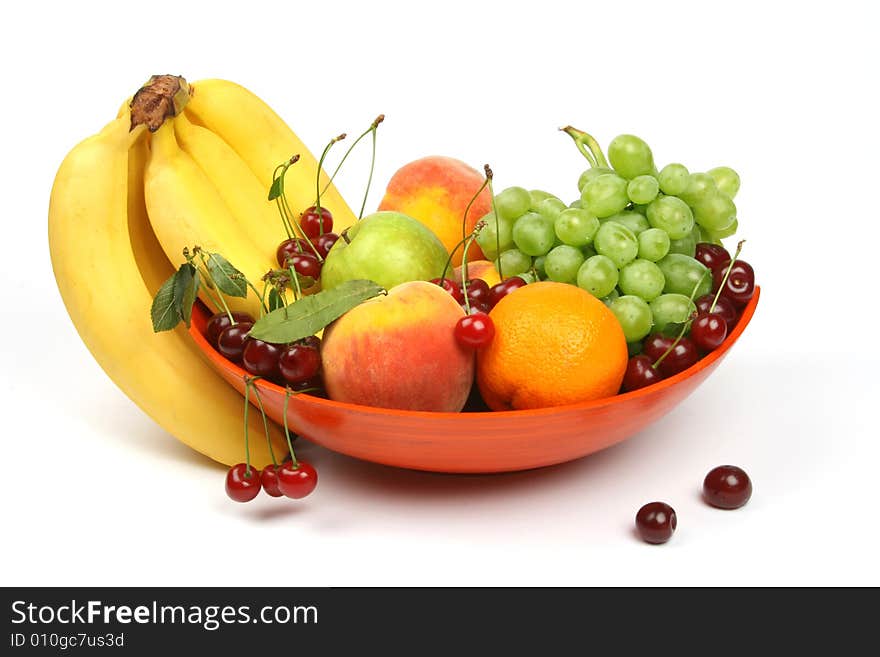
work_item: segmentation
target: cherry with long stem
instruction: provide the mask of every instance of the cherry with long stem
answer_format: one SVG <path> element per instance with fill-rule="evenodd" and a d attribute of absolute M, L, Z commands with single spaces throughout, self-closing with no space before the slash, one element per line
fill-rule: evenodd
<path fill-rule="evenodd" d="M 380 114 L 373 122 L 370 127 L 355 139 L 343 156 L 321 192 L 321 196 L 327 191 L 342 167 L 347 158 L 354 148 L 367 134 L 374 133 L 385 118 L 385 114 Z M 375 143 L 374 145 L 374 154 L 375 152 Z"/>

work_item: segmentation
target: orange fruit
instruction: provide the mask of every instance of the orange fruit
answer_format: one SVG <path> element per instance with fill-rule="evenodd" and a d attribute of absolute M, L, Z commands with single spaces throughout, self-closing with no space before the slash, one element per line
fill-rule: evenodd
<path fill-rule="evenodd" d="M 551 282 L 540 282 L 525 286 L 502 298 L 490 313 L 495 327 L 495 336 L 490 344 L 477 352 L 477 381 L 482 397 L 492 410 L 534 409 L 575 403 L 611 396 L 618 393 L 628 362 L 627 344 L 618 320 L 604 304 L 588 292 L 570 284 Z"/>

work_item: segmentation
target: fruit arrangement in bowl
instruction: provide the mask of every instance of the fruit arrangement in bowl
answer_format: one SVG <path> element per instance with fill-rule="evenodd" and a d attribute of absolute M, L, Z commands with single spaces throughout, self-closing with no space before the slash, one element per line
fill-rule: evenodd
<path fill-rule="evenodd" d="M 272 496 L 303 497 L 316 488 L 317 471 L 294 454 L 298 436 L 355 457 L 394 466 L 444 472 L 498 472 L 540 467 L 578 458 L 627 438 L 668 412 L 711 373 L 751 320 L 759 295 L 751 266 L 721 243 L 736 233 L 739 176 L 726 166 L 695 174 L 679 163 L 657 168 L 649 145 L 633 135 L 620 135 L 603 151 L 591 134 L 565 127 L 589 165 L 577 180 L 577 198 L 570 204 L 547 192 L 512 185 L 495 194 L 493 169 L 479 171 L 454 158 L 431 156 L 406 164 L 394 174 L 375 213 L 353 212 L 332 183 L 351 150 L 368 136 L 375 146 L 381 115 L 359 134 L 328 176 L 324 164 L 345 133 L 331 138 L 317 159 L 272 110 L 248 90 L 222 79 L 189 83 L 177 76 L 154 76 L 101 132 L 78 145 L 60 166 L 50 201 L 50 248 L 59 289 L 81 337 L 111 378 L 170 434 L 230 468 L 225 482 L 230 498 L 247 502 L 263 490 Z"/>

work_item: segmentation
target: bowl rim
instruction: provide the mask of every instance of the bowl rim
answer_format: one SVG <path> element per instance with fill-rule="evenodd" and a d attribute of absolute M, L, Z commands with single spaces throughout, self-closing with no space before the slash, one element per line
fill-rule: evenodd
<path fill-rule="evenodd" d="M 293 393 L 291 397 L 325 408 L 378 416 L 445 419 L 468 417 L 496 417 L 500 419 L 515 417 L 553 415 L 561 412 L 595 409 L 654 395 L 698 373 L 722 358 L 739 338 L 753 317 L 761 292 L 761 286 L 755 286 L 754 294 L 742 311 L 733 331 L 729 333 L 720 346 L 699 360 L 689 368 L 649 386 L 628 392 L 588 401 L 536 409 L 526 409 L 499 411 L 452 412 L 424 411 L 375 407 L 326 399 L 303 393 Z M 225 358 L 210 345 L 204 335 L 197 327 L 196 322 L 192 322 L 189 331 L 198 348 L 208 359 L 244 380 L 251 378 L 250 374 L 240 366 Z M 259 378 L 253 382 L 259 388 L 278 394 L 284 394 L 287 389 L 270 381 Z M 206 316 L 209 311 L 204 305 L 196 304 L 194 311 Z"/>

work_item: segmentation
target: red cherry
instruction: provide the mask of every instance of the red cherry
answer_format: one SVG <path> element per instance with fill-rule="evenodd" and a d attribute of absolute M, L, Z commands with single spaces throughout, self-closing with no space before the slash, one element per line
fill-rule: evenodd
<path fill-rule="evenodd" d="M 331 232 L 333 227 L 333 219 L 332 214 L 326 207 L 321 207 L 319 214 L 315 206 L 311 206 L 304 211 L 300 218 L 300 226 L 307 237 L 313 240 L 321 235 Z"/>
<path fill-rule="evenodd" d="M 247 502 L 253 500 L 259 493 L 261 489 L 261 479 L 259 470 L 244 463 L 240 463 L 231 467 L 226 476 L 226 491 L 228 496 L 235 501 L 240 502 Z"/>
<path fill-rule="evenodd" d="M 487 346 L 493 339 L 495 332 L 494 323 L 487 313 L 477 312 L 459 319 L 454 330 L 455 337 L 460 346 L 474 348 L 481 348 Z"/>
<path fill-rule="evenodd" d="M 314 348 L 315 349 L 320 350 L 322 342 L 320 337 L 314 335 L 310 335 L 298 341 L 300 343 Z"/>
<path fill-rule="evenodd" d="M 513 276 L 505 280 L 496 284 L 490 288 L 489 303 L 493 307 L 504 297 L 516 290 L 526 285 L 525 280 L 518 276 Z"/>
<path fill-rule="evenodd" d="M 464 301 L 464 295 L 460 287 L 456 285 L 453 281 L 447 278 L 434 278 L 429 282 L 440 286 L 456 300 L 461 305 Z"/>
<path fill-rule="evenodd" d="M 278 480 L 278 487 L 282 494 L 290 498 L 300 499 L 310 494 L 316 488 L 318 476 L 316 470 L 309 463 L 299 460 L 296 466 L 291 462 L 287 462 L 282 465 L 277 472 Z"/>
<path fill-rule="evenodd" d="M 704 499 L 711 505 L 723 509 L 734 509 L 744 506 L 749 500 L 752 493 L 752 484 L 748 475 L 740 467 L 729 465 L 723 465 L 715 468 L 708 473 L 704 479 L 703 488 Z"/>
<path fill-rule="evenodd" d="M 636 526 L 641 539 L 652 544 L 662 544 L 670 539 L 677 526 L 677 517 L 673 508 L 664 502 L 652 502 L 640 507 L 636 517 Z"/>
<path fill-rule="evenodd" d="M 326 258 L 330 250 L 339 238 L 338 234 L 331 232 L 322 234 L 314 241 L 315 248 L 322 258 Z"/>
<path fill-rule="evenodd" d="M 466 314 L 475 314 L 480 313 L 488 315 L 492 308 L 488 302 L 484 301 L 470 302 L 470 312 L 464 303 L 461 304 L 461 309 L 465 311 Z"/>
<path fill-rule="evenodd" d="M 302 382 L 286 385 L 294 392 L 298 392 L 309 391 L 305 394 L 309 394 L 315 396 L 325 397 L 326 393 L 323 382 L 322 377 L 319 375 Z"/>
<path fill-rule="evenodd" d="M 218 339 L 221 332 L 233 324 L 227 313 L 223 312 L 214 315 L 208 320 L 205 332 L 205 336 L 209 343 L 216 348 Z M 235 323 L 242 322 L 248 322 L 253 325 L 254 320 L 249 314 L 241 312 L 231 312 Z"/>
<path fill-rule="evenodd" d="M 491 305 L 490 300 L 490 287 L 483 279 L 469 279 L 467 282 L 467 297 L 470 303 L 481 302 Z"/>
<path fill-rule="evenodd" d="M 656 333 L 648 336 L 645 340 L 642 347 L 642 354 L 650 357 L 652 363 L 661 357 L 669 348 L 674 343 L 674 338 L 665 335 L 661 333 Z"/>
<path fill-rule="evenodd" d="M 699 357 L 698 351 L 694 343 L 688 337 L 682 337 L 673 348 L 659 364 L 658 367 L 664 377 L 670 377 L 689 368 L 698 361 Z"/>
<path fill-rule="evenodd" d="M 727 335 L 728 330 L 727 323 L 721 315 L 713 312 L 714 313 L 700 313 L 692 324 L 690 336 L 697 347 L 705 351 L 712 351 L 722 344 Z"/>
<path fill-rule="evenodd" d="M 284 348 L 281 352 L 278 363 L 278 368 L 285 381 L 290 384 L 296 384 L 305 382 L 315 377 L 321 366 L 321 357 L 319 351 L 315 347 L 301 343 L 294 343 Z"/>
<path fill-rule="evenodd" d="M 287 265 L 291 267 L 299 274 L 306 277 L 310 277 L 315 280 L 319 280 L 322 267 L 321 263 L 314 254 L 307 253 L 297 254 L 289 258 Z"/>
<path fill-rule="evenodd" d="M 720 295 L 727 298 L 736 306 L 741 307 L 746 305 L 753 295 L 755 287 L 754 270 L 746 261 L 737 260 L 733 265 Z M 713 289 L 717 291 L 726 272 L 726 267 L 713 271 Z"/>
<path fill-rule="evenodd" d="M 291 238 L 281 243 L 276 251 L 276 259 L 280 267 L 287 268 L 287 260 L 295 255 L 305 253 L 312 253 L 310 245 L 305 239 L 299 238 Z"/>
<path fill-rule="evenodd" d="M 229 360 L 238 363 L 241 361 L 245 347 L 248 341 L 247 335 L 254 323 L 242 321 L 225 329 L 218 335 L 217 348 L 220 353 Z"/>
<path fill-rule="evenodd" d="M 737 318 L 737 312 L 732 302 L 724 296 L 719 297 L 712 312 L 719 314 L 725 321 L 729 329 L 735 325 Z M 714 294 L 708 294 L 699 297 L 695 303 L 699 314 L 709 313 L 715 299 Z"/>
<path fill-rule="evenodd" d="M 277 375 L 279 358 L 281 351 L 281 347 L 277 345 L 260 340 L 249 338 L 243 352 L 242 359 L 242 364 L 244 368 L 253 375 L 271 379 Z"/>
<path fill-rule="evenodd" d="M 277 466 L 270 464 L 263 469 L 260 475 L 260 480 L 263 488 L 267 494 L 273 497 L 280 497 L 283 495 L 280 491 L 278 487 Z"/>
<path fill-rule="evenodd" d="M 628 362 L 624 376 L 622 385 L 622 389 L 626 392 L 639 389 L 647 386 L 659 381 L 663 378 L 658 369 L 653 367 L 654 359 L 644 354 L 640 354 L 631 358 Z"/>
<path fill-rule="evenodd" d="M 703 264 L 713 272 L 720 268 L 726 267 L 732 258 L 727 250 L 722 246 L 710 243 L 697 243 L 694 258 Z"/>

